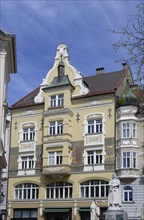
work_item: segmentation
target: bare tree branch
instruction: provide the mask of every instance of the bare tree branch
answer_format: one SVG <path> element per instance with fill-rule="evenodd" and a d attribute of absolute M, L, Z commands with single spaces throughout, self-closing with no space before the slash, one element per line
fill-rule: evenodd
<path fill-rule="evenodd" d="M 134 65 L 136 70 L 135 79 L 137 83 L 141 86 L 144 86 L 144 0 L 140 0 L 137 5 L 136 8 L 137 8 L 137 12 L 136 15 L 130 15 L 130 19 L 129 19 L 127 24 L 118 31 L 111 31 L 114 33 L 120 35 L 120 39 L 115 43 L 113 43 L 113 47 L 115 51 L 116 51 L 121 48 L 123 48 L 126 50 L 128 57 L 129 58 L 123 58 L 120 60 L 118 61 L 123 62 L 127 62 L 130 66 Z"/>

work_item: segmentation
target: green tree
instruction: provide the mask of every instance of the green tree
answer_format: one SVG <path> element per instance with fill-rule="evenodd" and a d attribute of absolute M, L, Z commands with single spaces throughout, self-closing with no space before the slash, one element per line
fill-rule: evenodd
<path fill-rule="evenodd" d="M 113 33 L 118 34 L 119 34 L 120 38 L 117 42 L 112 45 L 116 52 L 118 49 L 123 48 L 125 49 L 128 56 L 127 57 L 120 60 L 121 62 L 125 62 L 130 66 L 134 66 L 135 71 L 134 78 L 136 82 L 139 85 L 143 87 L 144 85 L 144 1 L 142 0 L 140 0 L 137 5 L 137 7 L 136 5 L 137 11 L 135 15 L 130 15 L 128 23 L 118 31 L 113 31 Z"/>

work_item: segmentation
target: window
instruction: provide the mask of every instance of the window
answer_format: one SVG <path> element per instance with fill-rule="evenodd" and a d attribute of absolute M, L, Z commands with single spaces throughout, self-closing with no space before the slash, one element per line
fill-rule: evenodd
<path fill-rule="evenodd" d="M 17 219 L 24 219 L 22 218 L 27 219 L 29 219 L 34 218 L 32 219 L 36 218 L 37 219 L 38 214 L 37 209 L 14 209 L 14 218 Z"/>
<path fill-rule="evenodd" d="M 109 183 L 105 181 L 101 180 L 91 180 L 83 182 L 80 186 L 80 191 L 82 199 L 83 198 L 99 197 L 107 197 L 108 195 L 108 191 Z"/>
<path fill-rule="evenodd" d="M 136 124 L 134 122 L 132 125 L 132 137 L 135 138 L 136 138 Z"/>
<path fill-rule="evenodd" d="M 88 120 L 88 129 L 87 133 L 89 134 L 96 133 L 101 133 L 102 131 L 102 119 L 95 119 L 93 120 Z"/>
<path fill-rule="evenodd" d="M 21 169 L 33 169 L 34 167 L 34 156 L 22 156 L 21 159 L 21 165 L 22 163 Z"/>
<path fill-rule="evenodd" d="M 49 152 L 48 155 L 48 165 L 57 165 L 62 164 L 62 152 L 60 151 L 56 152 Z"/>
<path fill-rule="evenodd" d="M 54 121 L 50 122 L 50 135 L 55 135 L 64 133 L 63 132 L 63 122 L 61 121 Z"/>
<path fill-rule="evenodd" d="M 123 152 L 122 155 L 122 167 L 125 168 L 136 168 L 136 160 L 137 162 L 136 156 L 136 152 Z"/>
<path fill-rule="evenodd" d="M 122 126 L 122 137 L 124 138 L 128 138 L 133 137 L 131 138 L 136 138 L 136 124 L 134 123 L 126 122 L 128 123 L 123 123 Z"/>
<path fill-rule="evenodd" d="M 87 164 L 101 164 L 102 162 L 102 151 L 97 151 L 99 150 L 95 151 L 97 150 L 93 151 L 87 151 Z"/>
<path fill-rule="evenodd" d="M 51 102 L 50 106 L 53 107 L 63 106 L 64 104 L 64 95 L 62 94 L 57 95 L 51 96 L 51 99 L 50 104 Z"/>
<path fill-rule="evenodd" d="M 22 140 L 25 141 L 33 141 L 35 136 L 35 131 L 34 127 L 24 127 L 22 130 Z"/>
<path fill-rule="evenodd" d="M 55 198 L 72 198 L 72 184 L 67 182 L 54 182 L 56 183 L 52 183 L 47 186 L 46 191 L 46 197 L 50 199 Z"/>
<path fill-rule="evenodd" d="M 25 184 L 20 184 L 15 187 L 15 199 L 38 199 L 39 186 L 35 184 L 27 183 L 23 183 Z"/>
<path fill-rule="evenodd" d="M 123 190 L 123 201 L 128 202 L 129 202 L 133 201 L 133 194 L 132 187 L 130 186 L 125 186 Z"/>
<path fill-rule="evenodd" d="M 123 123 L 123 138 L 129 138 L 130 136 L 130 127 L 129 123 Z"/>

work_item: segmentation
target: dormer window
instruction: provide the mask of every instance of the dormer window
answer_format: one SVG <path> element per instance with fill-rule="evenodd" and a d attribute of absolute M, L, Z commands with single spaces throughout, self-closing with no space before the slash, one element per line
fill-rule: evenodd
<path fill-rule="evenodd" d="M 57 95 L 51 96 L 50 106 L 53 107 L 65 106 L 64 105 L 64 95 L 62 94 Z"/>

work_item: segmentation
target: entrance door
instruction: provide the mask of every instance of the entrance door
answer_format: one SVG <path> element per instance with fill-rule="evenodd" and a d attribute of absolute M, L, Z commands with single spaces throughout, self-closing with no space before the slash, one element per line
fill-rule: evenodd
<path fill-rule="evenodd" d="M 80 214 L 81 220 L 90 220 L 90 212 L 81 212 Z"/>

